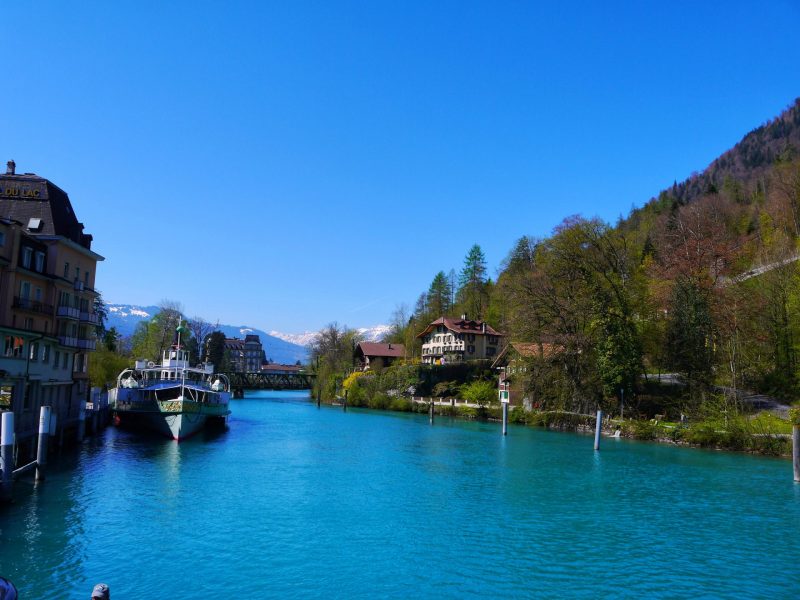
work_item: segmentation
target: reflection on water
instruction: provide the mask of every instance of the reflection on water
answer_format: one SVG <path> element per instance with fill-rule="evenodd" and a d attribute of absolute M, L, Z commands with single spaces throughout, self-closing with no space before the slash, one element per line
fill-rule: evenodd
<path fill-rule="evenodd" d="M 300 597 L 463 597 L 467 596 L 778 597 L 800 587 L 795 565 L 800 561 L 800 542 L 786 532 L 800 531 L 800 486 L 792 485 L 788 461 L 603 439 L 600 452 L 592 451 L 593 438 L 511 426 L 507 438 L 500 435 L 498 424 L 439 419 L 430 427 L 426 416 L 317 407 L 298 394 L 261 393 L 233 403 L 229 430 L 202 433 L 182 443 L 113 429 L 52 461 L 44 486 L 21 482 L 15 490 L 15 504 L 0 510 L 0 573 L 12 578 L 27 598 L 82 598 L 99 581 L 109 582 L 115 598 Z"/>

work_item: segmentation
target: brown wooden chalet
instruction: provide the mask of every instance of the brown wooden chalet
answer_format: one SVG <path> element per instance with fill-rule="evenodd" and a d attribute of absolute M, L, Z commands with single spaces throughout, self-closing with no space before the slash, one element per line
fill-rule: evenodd
<path fill-rule="evenodd" d="M 388 366 L 398 359 L 404 358 L 405 354 L 405 348 L 403 344 L 386 343 L 360 342 L 355 349 L 355 358 L 362 370 L 377 369 L 383 368 Z"/>

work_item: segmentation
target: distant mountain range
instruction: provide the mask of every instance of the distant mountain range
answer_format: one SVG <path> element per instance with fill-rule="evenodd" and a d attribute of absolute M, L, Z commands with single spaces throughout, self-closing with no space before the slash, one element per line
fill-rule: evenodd
<path fill-rule="evenodd" d="M 270 335 L 291 343 L 307 347 L 311 346 L 319 334 L 319 332 L 312 332 L 308 331 L 298 334 L 289 334 L 276 331 L 270 331 Z M 389 325 L 378 325 L 368 328 L 356 328 L 362 340 L 372 342 L 377 342 L 382 340 L 393 328 Z"/>
<path fill-rule="evenodd" d="M 298 360 L 304 363 L 308 361 L 310 353 L 309 349 L 319 332 L 306 332 L 298 334 L 283 333 L 276 331 L 266 332 L 262 330 L 244 325 L 239 326 L 225 325 L 220 324 L 219 329 L 228 337 L 237 337 L 241 338 L 248 334 L 258 334 L 268 359 L 276 363 L 293 364 Z M 107 304 L 108 316 L 106 320 L 106 328 L 114 327 L 122 336 L 131 336 L 139 322 L 152 318 L 160 309 L 156 306 L 143 306 L 123 304 Z M 385 325 L 379 325 L 369 328 L 357 328 L 358 332 L 365 341 L 379 341 L 391 330 L 391 326 Z"/>
<path fill-rule="evenodd" d="M 268 359 L 276 363 L 287 364 L 293 364 L 298 360 L 304 363 L 309 360 L 309 348 L 269 334 L 256 328 L 243 325 L 239 326 L 226 325 L 220 324 L 218 328 L 228 337 L 235 337 L 242 338 L 249 333 L 259 335 L 262 345 Z M 151 319 L 160 309 L 156 306 L 142 306 L 122 304 L 107 304 L 108 316 L 105 323 L 107 328 L 115 327 L 118 332 L 124 336 L 132 335 L 140 321 Z"/>

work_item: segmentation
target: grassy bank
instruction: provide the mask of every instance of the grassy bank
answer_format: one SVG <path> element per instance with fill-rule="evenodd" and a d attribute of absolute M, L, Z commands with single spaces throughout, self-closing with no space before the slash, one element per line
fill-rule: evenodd
<path fill-rule="evenodd" d="M 791 422 L 765 412 L 750 416 L 738 415 L 734 416 L 709 418 L 681 423 L 655 420 L 611 420 L 604 423 L 604 433 L 611 434 L 619 428 L 622 437 L 633 439 L 746 452 L 774 456 L 788 456 L 791 452 Z M 543 427 L 568 431 L 593 431 L 595 423 L 595 415 L 586 415 L 564 411 L 526 411 L 520 407 L 513 407 L 509 413 L 509 422 L 532 427 Z M 367 400 L 355 403 L 348 401 L 348 405 L 374 409 L 428 414 L 429 404 L 412 402 L 407 398 L 376 394 Z M 475 420 L 485 420 L 498 421 L 502 419 L 502 409 L 496 404 L 476 408 L 460 406 L 437 406 L 435 408 L 435 415 Z"/>

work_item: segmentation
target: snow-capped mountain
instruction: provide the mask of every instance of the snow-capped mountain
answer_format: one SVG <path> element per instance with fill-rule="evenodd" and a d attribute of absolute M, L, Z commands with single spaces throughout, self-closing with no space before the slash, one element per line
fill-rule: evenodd
<path fill-rule="evenodd" d="M 294 344 L 307 347 L 311 346 L 319 334 L 319 331 L 308 331 L 296 334 L 284 333 L 277 331 L 270 331 L 270 335 Z M 377 325 L 369 328 L 356 328 L 363 341 L 378 342 L 393 329 L 390 325 Z"/>
<path fill-rule="evenodd" d="M 294 343 L 289 340 L 282 339 L 255 328 L 244 325 L 236 326 L 220 324 L 218 328 L 228 337 L 237 337 L 242 338 L 249 333 L 259 335 L 265 354 L 271 361 L 284 364 L 293 364 L 298 360 L 304 363 L 308 361 L 309 357 L 308 347 Z M 150 319 L 159 312 L 158 306 L 144 306 L 121 304 L 107 304 L 108 315 L 105 324 L 107 328 L 115 327 L 122 336 L 129 336 L 133 334 L 139 322 Z"/>

